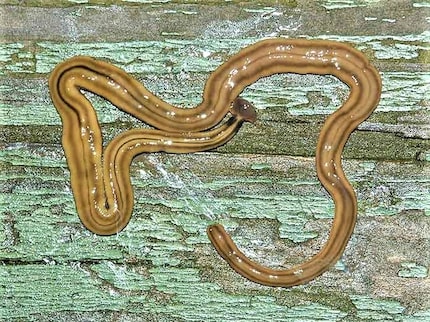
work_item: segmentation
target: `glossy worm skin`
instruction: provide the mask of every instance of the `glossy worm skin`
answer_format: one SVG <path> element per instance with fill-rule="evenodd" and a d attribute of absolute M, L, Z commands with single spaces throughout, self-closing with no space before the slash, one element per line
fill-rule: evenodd
<path fill-rule="evenodd" d="M 100 234 L 112 234 L 122 229 L 129 220 L 134 202 L 129 176 L 129 165 L 134 155 L 144 152 L 162 151 L 180 153 L 207 150 L 225 143 L 231 138 L 245 120 L 253 121 L 255 117 L 253 109 L 246 102 L 237 98 L 244 88 L 263 77 L 281 73 L 333 75 L 349 86 L 350 94 L 346 102 L 334 113 L 328 117 L 321 131 L 316 152 L 316 162 L 318 177 L 335 202 L 335 217 L 328 241 L 318 254 L 303 264 L 288 270 L 277 270 L 265 267 L 251 261 L 239 250 L 221 225 L 211 225 L 207 231 L 210 240 L 219 253 L 238 273 L 255 282 L 266 285 L 287 287 L 304 283 L 323 273 L 340 258 L 355 226 L 357 207 L 355 194 L 344 174 L 341 164 L 341 155 L 345 144 L 351 132 L 372 113 L 379 100 L 381 88 L 381 81 L 378 73 L 362 54 L 348 46 L 337 42 L 316 40 L 298 40 L 277 38 L 262 41 L 241 50 L 211 74 L 205 86 L 202 103 L 193 109 L 183 109 L 169 105 L 158 98 L 125 72 L 109 64 L 85 57 L 74 58 L 57 66 L 50 77 L 51 97 L 63 120 L 63 144 L 70 170 L 72 186 L 79 215 L 83 223 L 91 230 Z M 124 133 L 111 141 L 105 150 L 102 163 L 102 146 L 100 130 L 94 110 L 79 90 L 86 89 L 106 98 L 119 108 L 131 114 L 156 128 L 151 130 L 132 130 Z M 216 127 L 230 110 L 233 115 L 228 122 Z M 232 101 L 239 110 L 231 107 Z"/>
<path fill-rule="evenodd" d="M 357 203 L 355 194 L 342 169 L 341 157 L 344 146 L 351 132 L 373 112 L 379 102 L 381 91 L 381 80 L 378 72 L 360 52 L 344 44 L 328 41 L 288 40 L 281 40 L 277 39 L 262 42 L 248 48 L 246 58 L 256 69 L 247 68 L 247 74 L 253 81 L 256 77 L 255 72 L 259 77 L 277 73 L 289 72 L 301 74 L 308 73 L 326 75 L 333 75 L 349 86 L 350 90 L 349 97 L 343 105 L 326 119 L 319 136 L 316 151 L 316 166 L 318 176 L 322 184 L 334 200 L 335 206 L 335 213 L 332 227 L 328 240 L 319 253 L 306 262 L 285 270 L 278 270 L 262 266 L 252 261 L 243 254 L 237 247 L 221 225 L 213 225 L 208 227 L 207 232 L 210 239 L 220 255 L 240 274 L 250 280 L 264 285 L 288 287 L 306 283 L 329 269 L 341 256 L 353 231 L 356 222 L 357 210 Z M 240 66 L 236 69 L 241 70 Z"/>
<path fill-rule="evenodd" d="M 159 100 L 125 72 L 109 64 L 87 57 L 74 57 L 57 66 L 51 74 L 49 83 L 52 100 L 62 119 L 63 127 L 63 136 L 62 141 L 71 176 L 71 184 L 78 213 L 82 222 L 89 230 L 100 235 L 111 235 L 119 232 L 129 223 L 134 203 L 133 191 L 130 180 L 129 167 L 134 156 L 143 153 L 156 152 L 185 153 L 209 150 L 218 147 L 231 139 L 244 121 L 254 122 L 256 115 L 253 106 L 241 98 L 237 98 L 232 102 L 225 102 L 224 115 L 230 111 L 232 116 L 220 126 L 204 131 L 190 131 L 185 127 L 177 126 L 170 128 L 170 117 L 152 115 L 152 118 L 146 118 L 146 114 L 151 115 L 151 110 L 163 106 L 165 110 L 175 108 Z M 103 151 L 101 131 L 94 108 L 81 91 L 82 88 L 106 99 L 121 109 L 143 121 L 159 127 L 159 129 L 134 129 L 125 132 L 112 139 Z M 138 90 L 144 93 L 143 97 L 135 95 Z M 153 106 L 156 101 L 157 107 Z"/>

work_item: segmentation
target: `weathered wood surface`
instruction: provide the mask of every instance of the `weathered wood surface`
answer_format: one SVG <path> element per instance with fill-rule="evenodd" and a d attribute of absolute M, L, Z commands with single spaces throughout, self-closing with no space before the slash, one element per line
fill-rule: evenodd
<path fill-rule="evenodd" d="M 175 1 L 108 1 L 88 0 L 34 1 L 2 0 L 0 8 L 0 122 L 1 126 L 0 263 L 0 319 L 22 321 L 345 321 L 379 320 L 430 321 L 430 202 L 429 21 L 429 1 L 267 1 L 195 2 Z M 77 217 L 69 182 L 69 175 L 61 145 L 61 122 L 49 98 L 47 75 L 58 62 L 79 53 L 103 58 L 126 69 L 165 100 L 186 107 L 199 102 L 204 82 L 212 70 L 241 48 L 260 39 L 277 36 L 317 38 L 344 41 L 363 51 L 382 72 L 383 96 L 377 111 L 351 136 L 344 154 L 344 168 L 359 196 L 359 221 L 342 260 L 323 276 L 306 285 L 288 289 L 263 287 L 241 278 L 220 259 L 206 238 L 205 227 L 214 220 L 223 223 L 248 256 L 273 267 L 282 267 L 301 262 L 319 250 L 330 228 L 334 205 L 316 178 L 313 160 L 318 130 L 326 117 L 347 97 L 347 87 L 332 77 L 286 75 L 260 80 L 243 94 L 258 106 L 259 121 L 254 125 L 246 125 L 232 142 L 214 152 L 185 155 L 156 154 L 139 156 L 131 166 L 136 205 L 130 225 L 117 236 L 101 237 L 86 231 Z M 106 140 L 128 128 L 143 126 L 94 96 Z"/>

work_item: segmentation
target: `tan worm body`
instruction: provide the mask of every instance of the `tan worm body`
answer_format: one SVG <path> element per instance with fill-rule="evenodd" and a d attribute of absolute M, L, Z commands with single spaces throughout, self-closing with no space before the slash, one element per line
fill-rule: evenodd
<path fill-rule="evenodd" d="M 301 74 L 307 73 L 327 75 L 333 75 L 348 85 L 350 89 L 350 94 L 346 102 L 335 112 L 328 117 L 320 133 L 316 151 L 316 164 L 318 177 L 323 185 L 333 198 L 335 205 L 335 214 L 333 224 L 328 240 L 319 253 L 303 264 L 284 270 L 277 270 L 262 266 L 250 260 L 239 250 L 221 225 L 211 225 L 207 230 L 209 238 L 219 253 L 238 273 L 255 282 L 266 285 L 287 287 L 305 283 L 320 275 L 333 265 L 341 256 L 352 233 L 356 222 L 357 208 L 356 196 L 342 169 L 341 156 L 345 144 L 351 132 L 373 112 L 379 101 L 381 90 L 381 80 L 378 72 L 361 53 L 343 44 L 333 42 L 300 40 L 290 41 L 272 40 L 261 47 L 262 54 L 255 60 L 259 61 L 261 66 L 265 66 L 268 58 L 278 62 L 279 67 L 275 69 L 262 70 L 262 74 L 266 76 L 275 72 L 289 72 Z"/>
<path fill-rule="evenodd" d="M 254 121 L 255 116 L 252 108 L 237 98 L 244 88 L 263 77 L 283 73 L 334 75 L 349 86 L 351 91 L 347 100 L 336 112 L 329 116 L 321 131 L 316 152 L 317 173 L 321 182 L 335 201 L 335 217 L 328 241 L 321 251 L 306 263 L 288 270 L 276 270 L 264 267 L 251 261 L 239 251 L 221 225 L 208 226 L 208 236 L 220 255 L 239 273 L 257 283 L 275 286 L 290 286 L 304 283 L 323 273 L 339 259 L 352 233 L 355 224 L 357 208 L 355 194 L 343 172 L 341 164 L 341 153 L 350 133 L 371 114 L 379 101 L 381 86 L 379 74 L 361 53 L 343 44 L 329 41 L 278 39 L 260 41 L 240 51 L 211 74 L 205 86 L 202 103 L 195 108 L 185 109 L 175 107 L 159 99 L 133 78 L 120 69 L 106 63 L 85 57 L 73 58 L 57 66 L 50 77 L 50 87 L 52 99 L 63 121 L 63 144 L 70 170 L 72 186 L 79 215 L 86 227 L 98 234 L 113 234 L 123 229 L 130 219 L 133 205 L 133 195 L 129 175 L 129 166 L 132 159 L 138 153 L 161 151 L 180 153 L 208 150 L 225 143 L 235 134 L 244 120 Z M 156 128 L 152 129 L 127 131 L 110 142 L 103 153 L 100 129 L 93 107 L 79 89 L 86 89 L 107 99 L 119 108 Z M 230 110 L 234 115 L 229 121 L 216 127 Z M 239 107 L 239 111 L 230 108 L 232 102 Z"/>
<path fill-rule="evenodd" d="M 245 100 L 239 98 L 231 112 L 236 114 L 222 125 L 207 131 L 193 132 L 188 131 L 178 132 L 176 128 L 169 128 L 169 125 L 159 126 L 164 130 L 154 129 L 135 129 L 124 132 L 113 139 L 103 151 L 101 131 L 94 108 L 80 90 L 84 89 L 105 98 L 119 108 L 148 123 L 159 125 L 161 119 L 155 117 L 153 122 L 147 120 L 145 113 L 151 114 L 149 101 L 156 100 L 144 87 L 132 79 L 129 75 L 113 66 L 88 57 L 75 57 L 57 66 L 51 75 L 50 80 L 51 97 L 62 119 L 63 125 L 63 145 L 71 175 L 71 183 L 77 210 L 81 220 L 86 227 L 93 232 L 102 235 L 110 235 L 121 231 L 129 222 L 132 212 L 134 201 L 129 172 L 130 163 L 137 154 L 162 151 L 174 153 L 187 153 L 212 149 L 225 143 L 234 135 L 244 121 L 254 121 L 253 106 L 247 106 Z M 134 90 L 132 81 L 141 86 L 148 99 L 137 98 L 130 94 Z M 230 103 L 227 103 L 225 114 L 229 111 Z M 242 109 L 250 107 L 248 111 Z"/>

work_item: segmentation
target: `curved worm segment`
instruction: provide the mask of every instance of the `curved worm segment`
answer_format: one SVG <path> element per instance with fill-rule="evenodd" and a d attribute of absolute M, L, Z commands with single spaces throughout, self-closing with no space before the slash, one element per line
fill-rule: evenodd
<path fill-rule="evenodd" d="M 302 74 L 309 73 L 327 75 L 334 75 L 350 87 L 350 94 L 347 100 L 338 110 L 328 117 L 321 130 L 316 151 L 316 166 L 318 176 L 322 184 L 334 200 L 335 206 L 335 214 L 328 240 L 321 250 L 307 262 L 285 270 L 278 270 L 263 266 L 250 260 L 246 255 L 241 252 L 221 225 L 213 225 L 208 227 L 207 232 L 209 239 L 217 251 L 235 271 L 252 281 L 263 285 L 288 287 L 306 283 L 328 270 L 341 256 L 349 240 L 355 226 L 357 213 L 357 200 L 354 192 L 342 169 L 341 156 L 345 144 L 351 132 L 372 113 L 378 104 L 381 92 L 381 80 L 378 72 L 361 53 L 346 45 L 328 41 L 283 40 L 268 40 L 256 44 L 244 50 L 254 53 L 247 61 L 254 61 L 260 77 L 278 73 L 292 72 Z M 236 102 L 238 113 L 246 113 L 246 103 Z M 271 65 L 275 60 L 276 66 Z"/>
<path fill-rule="evenodd" d="M 178 109 L 164 102 L 162 107 L 158 106 L 165 113 L 152 113 L 157 109 L 157 105 L 160 100 L 127 74 L 114 66 L 88 57 L 75 57 L 57 66 L 51 74 L 49 81 L 51 98 L 62 119 L 63 127 L 62 141 L 70 172 L 72 189 L 78 214 L 83 224 L 91 231 L 100 235 L 111 235 L 119 232 L 126 227 L 131 217 L 134 201 L 130 178 L 130 164 L 136 154 L 156 152 L 183 153 L 211 150 L 228 142 L 240 128 L 243 122 L 249 119 L 253 109 L 244 99 L 235 104 L 239 112 L 221 124 L 216 123 L 208 130 L 189 130 L 186 120 L 190 113 L 176 117 L 177 127 L 171 127 L 172 122 L 171 117 Z M 104 98 L 122 110 L 142 121 L 153 125 L 155 129 L 135 129 L 127 131 L 117 136 L 103 148 L 101 130 L 94 107 L 80 90 L 85 89 Z M 221 117 L 217 114 L 216 119 L 223 118 L 228 113 L 229 103 L 221 102 L 224 106 L 219 113 L 225 113 Z M 206 127 L 205 123 L 196 122 L 193 127 Z M 140 91 L 145 94 L 139 96 Z M 201 115 L 207 115 L 200 111 Z"/>
<path fill-rule="evenodd" d="M 344 44 L 331 41 L 277 38 L 265 40 L 243 49 L 215 70 L 210 76 L 204 88 L 202 103 L 194 108 L 186 109 L 173 106 L 161 100 L 124 71 L 110 64 L 85 56 L 74 57 L 58 65 L 51 74 L 49 84 L 52 100 L 63 121 L 63 145 L 71 175 L 71 183 L 78 213 L 84 225 L 96 234 L 107 235 L 117 233 L 126 226 L 131 216 L 134 201 L 129 172 L 130 163 L 136 154 L 163 151 L 173 153 L 185 153 L 209 150 L 228 142 L 237 132 L 244 121 L 253 122 L 257 119 L 255 109 L 246 99 L 238 97 L 246 87 L 263 77 L 281 73 L 333 75 L 349 86 L 351 91 L 347 101 L 326 120 L 320 134 L 316 152 L 316 166 L 319 179 L 335 201 L 335 215 L 333 225 L 327 242 L 320 252 L 308 261 L 289 270 L 273 270 L 251 261 L 239 250 L 220 224 L 208 227 L 209 238 L 220 255 L 240 274 L 257 283 L 274 286 L 291 286 L 304 283 L 323 273 L 340 258 L 355 226 L 357 208 L 355 194 L 342 169 L 341 156 L 345 144 L 351 132 L 376 109 L 381 90 L 381 81 L 377 71 L 360 52 Z M 116 137 L 103 149 L 100 127 L 93 107 L 80 90 L 85 89 L 106 99 L 123 111 L 154 127 L 154 129 L 136 129 L 127 131 Z M 225 123 L 220 124 L 230 110 L 233 116 Z"/>
<path fill-rule="evenodd" d="M 207 232 L 209 239 L 223 259 L 241 275 L 246 278 L 257 283 L 269 286 L 275 286 L 285 287 L 285 278 L 289 279 L 289 286 L 299 285 L 305 283 L 311 279 L 305 277 L 303 272 L 300 268 L 296 270 L 275 270 L 261 265 L 249 259 L 245 254 L 240 251 L 222 225 L 218 224 L 207 226 Z"/>

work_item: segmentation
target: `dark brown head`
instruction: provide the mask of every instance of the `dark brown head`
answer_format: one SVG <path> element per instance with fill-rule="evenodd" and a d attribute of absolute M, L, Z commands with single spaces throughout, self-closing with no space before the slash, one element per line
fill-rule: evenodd
<path fill-rule="evenodd" d="M 253 104 L 252 104 L 248 101 L 240 97 L 237 97 L 233 102 L 231 110 L 232 115 L 233 115 L 247 122 L 253 123 L 256 121 L 257 117 L 256 110 Z"/>

